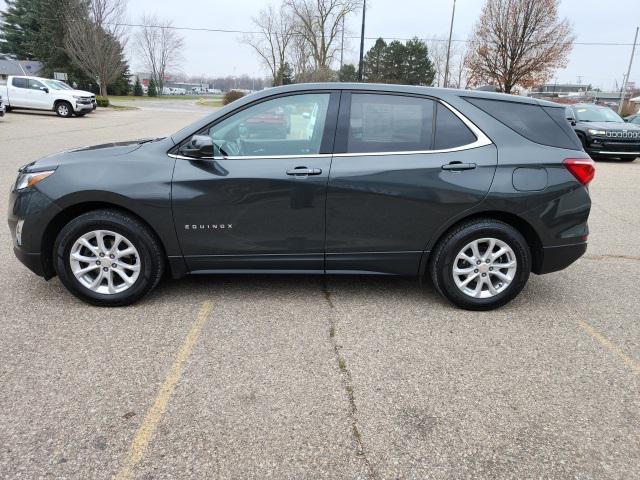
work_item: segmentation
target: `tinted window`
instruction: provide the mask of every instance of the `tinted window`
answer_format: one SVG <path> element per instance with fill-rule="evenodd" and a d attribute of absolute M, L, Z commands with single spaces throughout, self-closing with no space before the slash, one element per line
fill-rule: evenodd
<path fill-rule="evenodd" d="M 476 137 L 464 123 L 452 112 L 442 104 L 438 104 L 436 118 L 436 132 L 434 149 L 438 150 L 458 147 L 472 143 L 476 141 Z"/>
<path fill-rule="evenodd" d="M 415 97 L 377 94 L 352 94 L 349 123 L 349 131 L 347 139 L 347 152 L 352 153 L 418 151 L 431 149 L 432 143 L 434 101 Z"/>
<path fill-rule="evenodd" d="M 572 127 L 570 121 L 565 118 L 565 111 L 563 108 L 549 107 L 543 107 L 543 109 L 555 122 L 559 127 L 569 138 L 574 139 L 573 145 L 575 146 L 567 148 L 582 149 L 582 145 L 580 141 Z"/>
<path fill-rule="evenodd" d="M 305 94 L 282 97 L 266 101 L 244 109 L 210 128 L 208 133 L 213 138 L 215 155 L 233 156 L 307 155 L 320 153 L 320 150 L 330 95 L 324 93 L 320 94 Z"/>
<path fill-rule="evenodd" d="M 26 78 L 18 78 L 14 77 L 12 80 L 12 86 L 19 88 L 27 88 L 28 83 Z"/>
<path fill-rule="evenodd" d="M 558 113 L 563 117 L 563 121 L 566 125 L 563 107 L 554 108 L 542 107 L 540 105 L 507 101 L 468 97 L 466 100 L 484 111 L 505 125 L 529 140 L 540 144 L 569 149 L 582 149 L 575 133 L 569 133 L 555 117 L 559 118 Z"/>

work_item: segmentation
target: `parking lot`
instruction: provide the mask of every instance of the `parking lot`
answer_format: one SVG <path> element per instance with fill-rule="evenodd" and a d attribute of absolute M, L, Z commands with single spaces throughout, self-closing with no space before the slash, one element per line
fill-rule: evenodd
<path fill-rule="evenodd" d="M 90 307 L 68 294 L 56 278 L 46 283 L 15 260 L 6 223 L 0 230 L 0 478 L 139 479 L 194 478 L 319 479 L 461 479 L 468 478 L 623 479 L 640 478 L 640 188 L 640 158 L 633 163 L 599 162 L 592 192 L 591 236 L 587 255 L 563 272 L 533 277 L 518 299 L 498 311 L 482 313 L 457 310 L 413 279 L 377 277 L 212 276 L 163 281 L 153 293 L 132 307 L 112 309 Z M 162 105 L 161 101 L 128 111 L 101 109 L 82 118 L 61 119 L 47 113 L 10 113 L 0 120 L 0 210 L 7 211 L 7 194 L 19 166 L 44 155 L 69 148 L 111 141 L 167 135 L 209 111 L 196 105 Z"/>

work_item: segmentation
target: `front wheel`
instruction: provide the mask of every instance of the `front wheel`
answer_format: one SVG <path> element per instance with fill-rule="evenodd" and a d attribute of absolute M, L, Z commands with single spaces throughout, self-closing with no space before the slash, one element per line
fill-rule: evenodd
<path fill-rule="evenodd" d="M 145 225 L 135 218 L 116 210 L 97 210 L 80 215 L 65 226 L 57 237 L 54 247 L 55 257 L 55 267 L 61 281 L 70 292 L 86 302 L 100 306 L 122 306 L 134 303 L 155 287 L 162 275 L 164 268 L 162 249 L 153 232 Z"/>
<path fill-rule="evenodd" d="M 503 222 L 490 219 L 480 219 L 464 223 L 449 232 L 437 245 L 430 262 L 430 273 L 432 281 L 438 292 L 458 307 L 471 310 L 491 310 L 504 305 L 517 296 L 526 284 L 531 270 L 531 255 L 529 247 L 523 236 L 513 227 Z"/>
<path fill-rule="evenodd" d="M 61 101 L 56 104 L 55 110 L 57 115 L 64 118 L 68 118 L 72 116 L 73 114 L 73 109 L 70 103 L 69 103 L 65 101 Z"/>

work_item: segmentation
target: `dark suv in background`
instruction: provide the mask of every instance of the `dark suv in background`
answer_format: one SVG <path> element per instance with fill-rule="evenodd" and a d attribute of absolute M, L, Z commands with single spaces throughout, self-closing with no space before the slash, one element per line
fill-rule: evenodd
<path fill-rule="evenodd" d="M 608 107 L 589 104 L 576 104 L 566 108 L 566 116 L 573 127 L 587 153 L 595 159 L 615 158 L 624 161 L 632 161 L 640 156 L 640 125 L 630 122 L 626 122 L 615 112 Z"/>
<path fill-rule="evenodd" d="M 156 285 L 166 269 L 176 278 L 186 274 L 244 273 L 404 275 L 430 279 L 437 291 L 462 308 L 484 310 L 502 306 L 521 292 L 531 272 L 542 274 L 566 268 L 586 251 L 590 202 L 587 186 L 594 176 L 594 166 L 565 118 L 564 106 L 533 99 L 492 93 L 405 86 L 331 83 L 294 85 L 266 90 L 243 98 L 168 137 L 83 148 L 50 156 L 22 167 L 10 195 L 9 220 L 16 255 L 28 268 L 48 279 L 57 274 L 71 292 L 89 303 L 106 306 L 127 305 L 139 299 Z M 277 118 L 278 129 L 261 128 L 265 121 Z"/>

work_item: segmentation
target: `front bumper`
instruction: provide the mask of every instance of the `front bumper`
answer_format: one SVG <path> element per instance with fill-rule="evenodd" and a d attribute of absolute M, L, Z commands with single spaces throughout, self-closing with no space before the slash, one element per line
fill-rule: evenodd
<path fill-rule="evenodd" d="M 12 190 L 9 197 L 8 216 L 8 223 L 12 239 L 14 253 L 19 260 L 32 271 L 38 275 L 50 278 L 55 274 L 49 266 L 49 259 L 45 258 L 43 252 L 43 241 L 47 227 L 51 221 L 61 210 L 45 195 L 34 188 L 23 191 Z M 18 229 L 20 233 L 16 234 Z"/>
<path fill-rule="evenodd" d="M 74 110 L 77 112 L 79 111 L 82 112 L 88 112 L 93 111 L 93 104 L 91 103 L 76 103 Z"/>
<path fill-rule="evenodd" d="M 599 156 L 604 157 L 630 156 L 635 155 L 640 157 L 640 142 L 636 141 L 616 141 L 605 138 L 600 138 L 594 137 L 589 140 L 586 150 L 589 155 L 597 157 Z"/>

